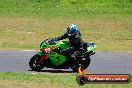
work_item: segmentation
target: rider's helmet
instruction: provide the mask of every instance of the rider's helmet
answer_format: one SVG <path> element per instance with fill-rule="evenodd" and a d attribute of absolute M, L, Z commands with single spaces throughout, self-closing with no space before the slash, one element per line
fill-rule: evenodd
<path fill-rule="evenodd" d="M 78 34 L 79 34 L 79 29 L 78 31 L 77 25 L 71 24 L 72 25 L 68 26 L 67 31 L 68 36 L 74 36 Z"/>

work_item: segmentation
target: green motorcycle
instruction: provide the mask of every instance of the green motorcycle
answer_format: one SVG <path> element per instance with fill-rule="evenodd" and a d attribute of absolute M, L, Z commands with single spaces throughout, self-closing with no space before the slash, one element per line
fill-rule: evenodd
<path fill-rule="evenodd" d="M 85 69 L 89 66 L 90 62 L 90 56 L 95 54 L 96 44 L 91 42 L 84 42 L 85 46 L 87 46 L 86 50 L 84 50 L 80 51 L 80 52 L 76 58 L 76 59 L 78 66 L 76 66 L 76 68 L 71 67 L 69 63 L 68 62 L 70 61 L 70 57 L 69 59 L 66 55 L 60 53 L 60 51 L 68 48 L 69 46 L 69 45 L 68 41 L 59 41 L 57 42 L 53 40 L 55 39 L 49 39 L 51 38 L 44 40 L 40 45 L 40 51 L 30 59 L 29 64 L 30 68 L 34 71 L 39 71 L 43 69 L 44 67 L 48 68 L 61 69 L 67 69 L 71 68 L 73 71 L 78 72 L 78 70 L 77 70 L 79 66 L 83 65 Z M 43 49 L 43 53 L 42 51 Z"/>

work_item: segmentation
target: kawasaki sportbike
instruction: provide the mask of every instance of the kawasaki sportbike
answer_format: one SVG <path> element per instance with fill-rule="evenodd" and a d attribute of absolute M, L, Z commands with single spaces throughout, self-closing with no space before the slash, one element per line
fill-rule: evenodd
<path fill-rule="evenodd" d="M 69 45 L 68 41 L 62 41 L 64 40 L 56 42 L 53 38 L 51 40 L 50 38 L 45 40 L 40 44 L 40 51 L 36 53 L 37 54 L 33 56 L 30 60 L 29 65 L 31 69 L 35 71 L 39 71 L 43 69 L 44 67 L 48 68 L 61 69 L 67 69 L 71 68 L 72 70 L 77 72 L 78 67 L 79 66 L 83 65 L 85 68 L 85 69 L 89 66 L 90 62 L 90 56 L 95 54 L 96 44 L 91 42 L 86 42 L 84 43 L 86 47 L 86 50 L 84 50 L 80 51 L 79 55 L 76 58 L 76 59 L 78 66 L 76 68 L 71 67 L 69 63 L 68 62 L 70 61 L 70 57 L 69 59 L 66 55 L 60 53 L 60 51 L 68 48 L 69 46 Z M 43 53 L 42 51 L 43 49 Z"/>

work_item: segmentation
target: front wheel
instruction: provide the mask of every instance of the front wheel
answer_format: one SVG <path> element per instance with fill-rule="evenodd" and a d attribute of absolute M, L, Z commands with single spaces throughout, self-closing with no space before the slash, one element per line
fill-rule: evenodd
<path fill-rule="evenodd" d="M 38 63 L 41 57 L 40 56 L 36 54 L 37 55 L 35 55 L 30 59 L 29 63 L 29 67 L 34 71 L 39 71 L 45 67 L 45 62 L 43 61 L 42 63 Z"/>

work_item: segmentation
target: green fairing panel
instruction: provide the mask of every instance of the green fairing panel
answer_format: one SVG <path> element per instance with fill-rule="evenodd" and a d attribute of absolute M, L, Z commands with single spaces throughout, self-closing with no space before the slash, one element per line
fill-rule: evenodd
<path fill-rule="evenodd" d="M 47 44 L 44 42 L 41 43 L 40 48 L 41 49 L 46 48 L 50 48 L 48 47 L 54 46 L 58 47 L 62 49 L 64 49 L 68 48 L 68 42 L 66 41 L 59 41 L 59 42 L 52 44 Z"/>
<path fill-rule="evenodd" d="M 89 47 L 87 49 L 88 52 L 93 51 L 95 51 L 97 46 L 95 43 L 90 42 L 88 43 Z"/>
<path fill-rule="evenodd" d="M 41 56 L 44 55 L 41 51 L 36 53 L 38 54 L 37 55 Z"/>
<path fill-rule="evenodd" d="M 50 60 L 52 65 L 53 64 L 54 66 L 58 66 L 62 64 L 67 60 L 66 56 L 60 54 L 53 51 L 54 52 L 45 54 Z M 46 42 L 42 42 L 40 46 L 41 49 L 46 48 L 48 48 L 52 46 L 56 46 L 57 48 L 64 49 L 68 48 L 68 42 L 66 41 L 59 41 L 59 42 L 52 44 L 47 44 Z M 41 52 L 36 53 L 41 56 L 43 55 L 45 55 Z"/>
<path fill-rule="evenodd" d="M 56 46 L 56 44 L 46 44 L 45 42 L 40 45 L 40 49 L 52 47 L 50 46 Z"/>
<path fill-rule="evenodd" d="M 45 55 L 48 56 L 50 60 L 52 65 L 57 66 L 58 66 L 64 63 L 67 59 L 65 56 L 54 52 L 55 53 L 47 54 Z"/>
<path fill-rule="evenodd" d="M 55 52 L 51 53 L 45 54 L 50 60 L 52 65 L 53 64 L 54 66 L 58 66 L 62 64 L 67 60 L 66 56 L 59 54 Z M 41 56 L 44 55 L 42 52 L 37 52 L 37 55 Z"/>
<path fill-rule="evenodd" d="M 64 49 L 68 48 L 68 42 L 66 41 L 60 41 L 60 42 L 56 44 L 56 46 L 62 49 Z"/>

